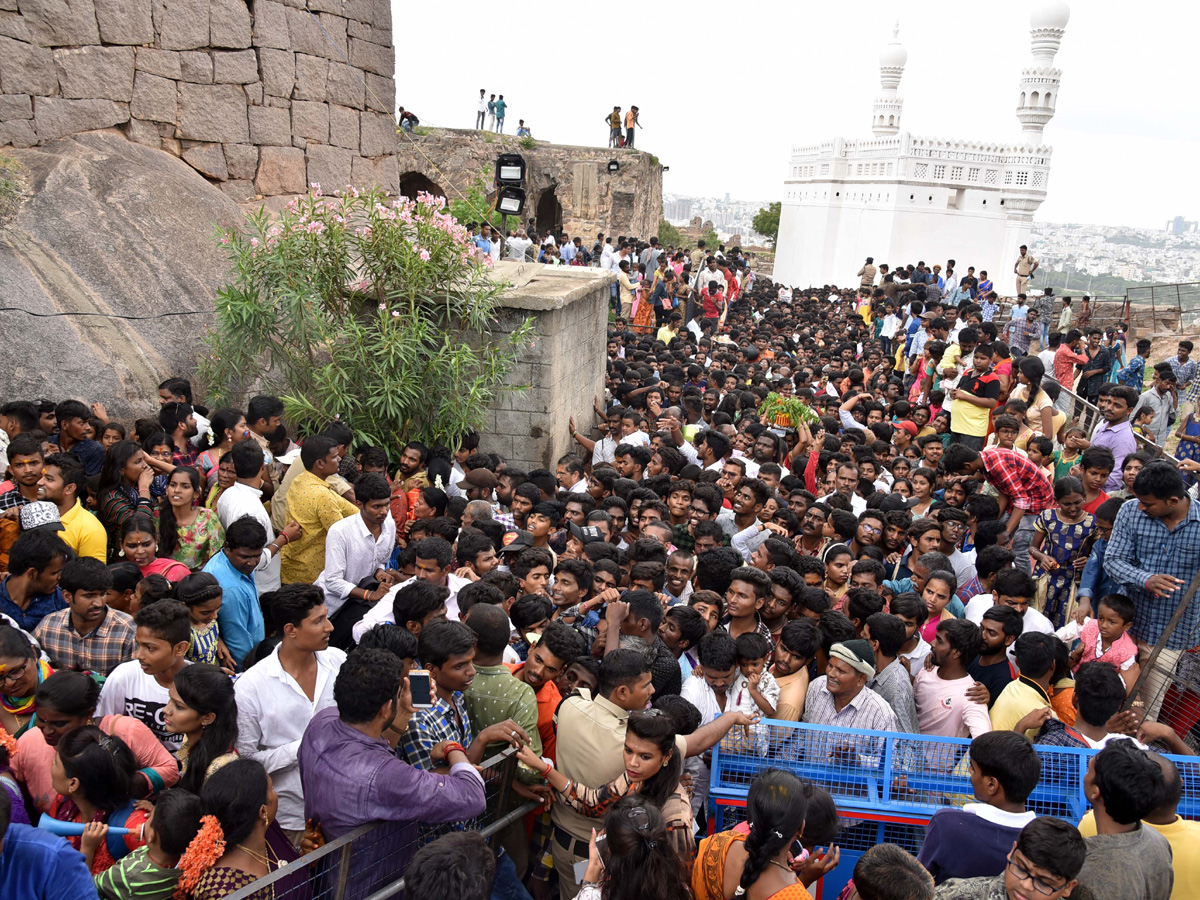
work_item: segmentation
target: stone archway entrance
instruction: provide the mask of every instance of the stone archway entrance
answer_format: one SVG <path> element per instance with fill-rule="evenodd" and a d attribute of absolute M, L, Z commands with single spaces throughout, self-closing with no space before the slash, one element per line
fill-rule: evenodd
<path fill-rule="evenodd" d="M 563 209 L 556 196 L 556 185 L 552 185 L 542 192 L 535 211 L 536 225 L 539 237 L 544 234 L 547 229 L 552 229 L 556 236 L 561 230 L 563 218 Z"/>
<path fill-rule="evenodd" d="M 412 171 L 402 174 L 399 180 L 399 195 L 415 200 L 419 192 L 425 192 L 437 196 L 445 197 L 445 192 L 441 187 L 426 176 L 419 172 Z"/>

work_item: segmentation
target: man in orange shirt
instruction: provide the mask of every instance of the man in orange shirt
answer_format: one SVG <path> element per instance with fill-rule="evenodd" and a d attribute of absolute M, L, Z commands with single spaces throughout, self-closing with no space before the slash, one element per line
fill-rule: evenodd
<path fill-rule="evenodd" d="M 538 713 L 537 727 L 541 738 L 544 756 L 553 761 L 556 757 L 556 736 L 554 728 L 554 715 L 562 698 L 556 682 L 573 660 L 586 654 L 586 646 L 580 634 L 563 623 L 552 623 L 546 629 L 537 644 L 530 649 L 527 662 L 508 665 L 515 677 L 532 688 L 537 699 Z"/>
<path fill-rule="evenodd" d="M 1087 363 L 1090 359 L 1078 350 L 1083 336 L 1079 330 L 1073 329 L 1064 335 L 1054 357 L 1054 378 L 1063 389 L 1055 406 L 1070 417 L 1072 413 L 1072 397 L 1066 392 L 1074 390 L 1076 365 Z"/>

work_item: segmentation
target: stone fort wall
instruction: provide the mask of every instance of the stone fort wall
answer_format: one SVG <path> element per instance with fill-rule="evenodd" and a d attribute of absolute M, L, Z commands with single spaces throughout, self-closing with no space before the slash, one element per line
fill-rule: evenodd
<path fill-rule="evenodd" d="M 394 61 L 389 0 L 29 0 L 0 0 L 0 146 L 33 147 L 86 131 L 118 126 L 130 140 L 176 155 L 235 200 L 301 192 L 313 181 L 330 187 L 375 183 L 394 190 L 397 185 L 396 138 L 388 113 L 395 107 Z"/>
<path fill-rule="evenodd" d="M 527 202 L 521 225 L 534 218 L 538 232 L 560 225 L 570 236 L 581 236 L 589 249 L 597 233 L 637 236 L 646 239 L 656 234 L 662 214 L 662 166 L 653 155 L 641 151 L 551 144 L 538 141 L 529 146 L 516 137 L 473 130 L 420 128 L 413 136 L 399 135 L 398 159 L 402 192 L 414 197 L 416 189 L 431 190 L 453 199 L 466 192 L 486 166 L 494 173 L 495 160 L 501 153 L 519 153 L 527 162 Z M 618 162 L 619 170 L 613 174 L 608 168 L 611 160 Z"/>

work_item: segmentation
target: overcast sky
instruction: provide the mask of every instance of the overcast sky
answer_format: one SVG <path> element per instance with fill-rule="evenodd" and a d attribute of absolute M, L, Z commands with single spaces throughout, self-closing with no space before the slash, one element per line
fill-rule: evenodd
<path fill-rule="evenodd" d="M 397 100 L 431 126 L 471 127 L 479 88 L 505 95 L 509 133 L 523 117 L 537 138 L 565 144 L 606 144 L 605 113 L 637 103 L 644 127 L 636 142 L 671 168 L 664 178 L 665 192 L 763 201 L 779 198 L 791 147 L 834 137 L 869 137 L 872 101 L 879 92 L 878 49 L 891 40 L 892 22 L 899 17 L 908 60 L 899 94 L 904 100 L 903 129 L 919 136 L 1017 142 L 1022 134 L 1015 115 L 1020 69 L 1029 63 L 1029 3 L 988 3 L 945 0 L 857 0 L 836 4 L 766 0 L 743 6 L 700 0 L 682 4 L 648 0 L 635 5 L 623 31 L 612 18 L 616 7 L 584 3 L 555 4 L 536 15 L 514 9 L 513 44 L 505 50 L 502 7 L 473 9 L 469 26 L 443 3 L 413 4 L 393 0 L 397 57 Z M 1055 149 L 1049 194 L 1038 214 L 1039 220 L 1160 227 L 1171 217 L 1200 218 L 1200 129 L 1194 44 L 1200 17 L 1195 5 L 1160 0 L 1120 3 L 1109 0 L 1077 0 L 1055 65 L 1064 70 L 1057 114 L 1045 130 L 1045 141 Z"/>

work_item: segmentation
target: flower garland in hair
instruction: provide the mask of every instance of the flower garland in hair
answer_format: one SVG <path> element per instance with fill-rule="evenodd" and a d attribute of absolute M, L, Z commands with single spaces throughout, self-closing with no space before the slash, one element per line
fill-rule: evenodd
<path fill-rule="evenodd" d="M 200 829 L 195 837 L 191 840 L 176 866 L 182 872 L 174 893 L 175 900 L 183 900 L 191 895 L 203 874 L 209 869 L 224 855 L 225 843 L 223 831 L 216 817 L 212 815 L 204 815 L 200 821 Z"/>
<path fill-rule="evenodd" d="M 18 751 L 18 745 L 16 739 L 4 728 L 0 725 L 0 749 L 7 753 L 9 763 Z"/>

